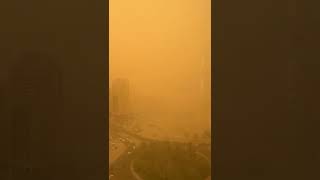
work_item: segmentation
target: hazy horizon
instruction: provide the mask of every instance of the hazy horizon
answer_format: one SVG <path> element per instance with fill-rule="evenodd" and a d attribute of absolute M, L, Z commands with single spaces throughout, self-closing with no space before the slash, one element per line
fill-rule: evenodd
<path fill-rule="evenodd" d="M 109 72 L 110 82 L 117 78 L 127 78 L 130 82 L 130 88 L 133 108 L 138 108 L 140 105 L 142 109 L 154 107 L 160 109 L 165 109 L 171 113 L 200 113 L 201 109 L 209 109 L 210 102 L 206 102 L 205 107 L 203 104 L 204 99 L 210 99 L 211 48 L 211 0 L 157 0 L 153 1 L 143 0 L 132 1 L 128 0 L 111 0 L 109 16 L 110 38 Z M 178 118 L 162 123 L 181 124 L 187 122 L 197 125 L 209 128 L 210 124 L 208 117 L 208 111 L 203 111 L 207 113 L 206 118 L 202 119 Z M 200 88 L 204 82 L 203 90 Z"/>

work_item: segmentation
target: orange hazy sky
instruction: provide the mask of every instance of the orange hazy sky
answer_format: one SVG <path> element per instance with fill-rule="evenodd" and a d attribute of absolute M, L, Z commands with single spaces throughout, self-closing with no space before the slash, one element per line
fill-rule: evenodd
<path fill-rule="evenodd" d="M 129 79 L 132 87 L 136 93 L 143 95 L 151 95 L 159 97 L 170 104 L 178 101 L 184 104 L 193 102 L 199 95 L 200 79 L 203 78 L 201 64 L 205 63 L 206 68 L 210 70 L 211 48 L 211 0 L 109 0 L 109 35 L 110 39 L 109 44 L 109 54 L 110 80 L 124 77 Z"/>

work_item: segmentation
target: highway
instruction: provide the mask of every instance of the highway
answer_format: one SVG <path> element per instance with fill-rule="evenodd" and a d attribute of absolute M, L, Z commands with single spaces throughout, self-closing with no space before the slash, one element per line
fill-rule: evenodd
<path fill-rule="evenodd" d="M 163 142 L 163 140 L 152 139 L 146 138 L 131 132 L 120 126 L 114 125 L 113 125 L 116 130 L 122 133 L 119 133 L 122 138 L 120 138 L 124 141 L 120 143 L 122 148 L 112 153 L 111 161 L 109 163 L 109 179 L 112 180 L 142 180 L 140 176 L 134 172 L 133 167 L 133 158 L 131 155 L 135 148 L 138 148 L 141 144 L 143 142 L 152 142 L 159 141 Z M 211 156 L 207 157 L 208 152 L 198 152 L 197 154 L 206 159 L 211 166 L 210 160 Z M 183 142 L 175 142 L 179 144 L 183 144 Z"/>

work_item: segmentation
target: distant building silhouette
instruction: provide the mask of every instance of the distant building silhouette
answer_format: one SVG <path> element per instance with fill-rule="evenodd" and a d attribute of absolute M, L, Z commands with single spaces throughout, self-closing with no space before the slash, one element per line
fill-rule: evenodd
<path fill-rule="evenodd" d="M 112 82 L 111 97 L 110 96 L 111 102 L 111 113 L 115 115 L 124 115 L 130 113 L 130 93 L 129 80 L 127 79 L 117 79 Z"/>
<path fill-rule="evenodd" d="M 202 59 L 201 62 L 200 86 L 200 90 L 201 108 L 201 113 L 203 114 L 203 118 L 205 118 L 207 122 L 211 121 L 211 69 L 210 60 L 206 59 Z"/>

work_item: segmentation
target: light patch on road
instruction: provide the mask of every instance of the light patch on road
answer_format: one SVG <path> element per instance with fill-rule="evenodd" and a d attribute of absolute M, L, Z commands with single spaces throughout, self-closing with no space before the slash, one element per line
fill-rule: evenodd
<path fill-rule="evenodd" d="M 109 143 L 113 145 L 109 145 L 112 147 L 109 147 L 109 166 L 119 158 L 122 154 L 123 153 L 126 151 L 127 147 L 126 145 L 119 141 L 113 141 Z"/>

